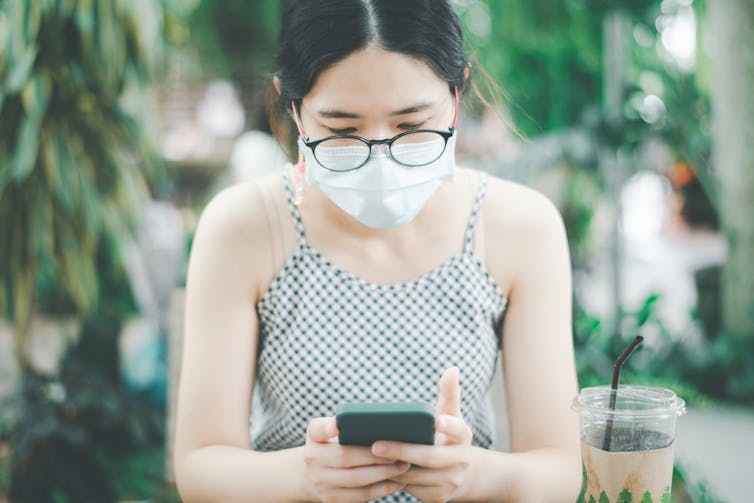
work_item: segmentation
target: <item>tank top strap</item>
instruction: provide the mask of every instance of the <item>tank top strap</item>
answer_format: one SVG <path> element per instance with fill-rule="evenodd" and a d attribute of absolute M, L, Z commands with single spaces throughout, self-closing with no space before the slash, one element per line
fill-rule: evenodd
<path fill-rule="evenodd" d="M 292 219 L 294 223 L 298 243 L 303 243 L 306 241 L 305 236 L 305 232 L 298 207 L 294 200 L 294 196 L 293 189 L 291 185 L 292 170 L 284 170 L 283 179 L 287 202 Z"/>
<path fill-rule="evenodd" d="M 473 252 L 475 230 L 478 216 L 486 191 L 487 173 L 483 172 L 480 172 L 478 178 L 478 184 L 477 193 L 473 204 L 466 231 L 465 237 L 464 252 L 469 253 Z"/>

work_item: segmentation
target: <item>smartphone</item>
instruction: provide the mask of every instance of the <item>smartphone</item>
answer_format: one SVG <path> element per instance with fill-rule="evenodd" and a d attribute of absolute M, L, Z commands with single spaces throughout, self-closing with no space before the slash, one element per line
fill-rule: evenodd
<path fill-rule="evenodd" d="M 339 444 L 344 445 L 371 446 L 375 441 L 382 440 L 406 442 L 430 445 L 434 445 L 435 427 L 434 407 L 429 403 L 413 401 L 411 402 L 390 402 L 384 403 L 350 402 L 338 405 L 335 412 L 339 435 Z"/>

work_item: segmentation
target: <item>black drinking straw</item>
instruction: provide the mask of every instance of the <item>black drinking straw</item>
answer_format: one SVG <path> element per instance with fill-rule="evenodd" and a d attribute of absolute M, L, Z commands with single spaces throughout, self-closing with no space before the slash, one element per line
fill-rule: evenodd
<path fill-rule="evenodd" d="M 634 350 L 643 340 L 643 336 L 637 336 L 625 350 L 621 354 L 616 360 L 614 365 L 611 386 L 611 392 L 609 406 L 610 411 L 614 411 L 616 405 L 617 393 L 622 365 Z M 609 451 L 611 444 L 614 415 L 611 415 L 607 422 L 603 442 L 603 451 Z"/>

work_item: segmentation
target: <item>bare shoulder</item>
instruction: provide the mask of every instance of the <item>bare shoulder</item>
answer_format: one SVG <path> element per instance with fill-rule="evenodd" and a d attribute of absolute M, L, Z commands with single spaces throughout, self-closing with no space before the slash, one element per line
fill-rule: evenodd
<path fill-rule="evenodd" d="M 488 192 L 484 204 L 484 259 L 489 270 L 503 292 L 509 295 L 514 288 L 530 274 L 534 274 L 548 264 L 555 262 L 561 264 L 561 268 L 568 266 L 568 246 L 562 218 L 558 209 L 544 194 L 523 185 L 490 176 L 488 184 Z"/>
<path fill-rule="evenodd" d="M 200 218 L 192 248 L 192 262 L 209 265 L 214 269 L 227 267 L 238 273 L 240 278 L 246 278 L 256 286 L 267 273 L 259 268 L 260 264 L 271 264 L 270 256 L 272 233 L 268 206 L 265 202 L 265 195 L 282 193 L 282 182 L 278 173 L 255 180 L 234 185 L 223 190 L 213 197 L 203 210 Z"/>
<path fill-rule="evenodd" d="M 202 211 L 197 228 L 195 241 L 205 242 L 210 240 L 218 245 L 225 246 L 231 244 L 239 245 L 244 243 L 249 235 L 264 229 L 264 207 L 262 203 L 258 188 L 255 183 L 250 182 L 237 185 L 224 189 L 213 197 Z"/>
<path fill-rule="evenodd" d="M 563 222 L 559 210 L 547 196 L 531 188 L 521 184 L 491 176 L 488 182 L 488 190 L 484 209 L 486 217 L 488 233 L 499 236 L 507 241 L 518 242 L 528 242 L 557 237 L 564 232 Z"/>

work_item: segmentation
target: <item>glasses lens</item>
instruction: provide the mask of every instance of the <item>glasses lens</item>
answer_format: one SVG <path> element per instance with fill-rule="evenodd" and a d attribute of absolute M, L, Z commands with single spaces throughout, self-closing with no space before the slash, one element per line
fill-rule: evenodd
<path fill-rule="evenodd" d="M 351 138 L 333 138 L 324 141 L 316 146 L 314 152 L 314 156 L 321 165 L 326 168 L 335 171 L 347 171 L 355 169 L 364 164 L 368 159 L 370 150 L 367 144 L 357 139 Z"/>
<path fill-rule="evenodd" d="M 406 134 L 398 138 L 391 146 L 391 154 L 396 161 L 407 166 L 420 166 L 428 164 L 436 160 L 443 154 L 446 144 L 445 138 L 441 135 L 435 132 L 424 132 L 418 131 Z"/>

